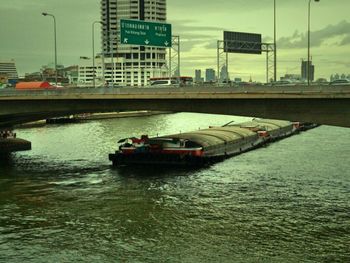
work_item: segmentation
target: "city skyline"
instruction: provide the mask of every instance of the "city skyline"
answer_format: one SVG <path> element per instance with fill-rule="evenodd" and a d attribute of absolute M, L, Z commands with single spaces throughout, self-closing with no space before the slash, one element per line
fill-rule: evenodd
<path fill-rule="evenodd" d="M 47 12 L 55 14 L 57 21 L 58 62 L 67 66 L 77 64 L 80 56 L 91 56 L 91 23 L 100 19 L 100 1 L 93 0 L 75 1 L 64 0 L 59 2 L 51 0 L 39 3 L 20 0 L 5 0 L 0 8 L 3 14 L 0 20 L 5 26 L 0 29 L 2 37 L 1 54 L 2 59 L 15 59 L 20 76 L 27 72 L 37 71 L 40 67 L 53 61 L 53 40 L 52 21 L 41 16 L 41 12 Z M 181 69 L 182 75 L 194 76 L 194 70 L 198 68 L 216 68 L 216 41 L 222 39 L 223 30 L 258 33 L 262 33 L 264 42 L 273 42 L 273 0 L 248 1 L 218 1 L 214 3 L 210 1 L 192 2 L 168 0 L 167 4 L 168 22 L 173 24 L 173 34 L 181 36 Z M 346 55 L 350 53 L 350 34 L 347 7 L 350 3 L 345 0 L 332 1 L 332 3 L 322 0 L 318 3 L 311 2 L 311 56 L 316 67 L 315 78 L 324 77 L 328 78 L 333 72 L 347 73 L 350 63 Z M 307 59 L 307 0 L 296 0 L 292 2 L 277 1 L 277 16 L 278 76 L 299 72 L 301 59 Z M 231 78 L 237 77 L 248 78 L 253 75 L 254 80 L 265 81 L 265 55 L 229 54 L 229 71 Z M 100 50 L 100 42 L 101 36 L 96 27 L 96 52 Z"/>

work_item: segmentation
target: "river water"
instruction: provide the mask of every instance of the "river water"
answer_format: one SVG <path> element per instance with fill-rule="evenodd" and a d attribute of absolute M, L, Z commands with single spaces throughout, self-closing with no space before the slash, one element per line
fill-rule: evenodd
<path fill-rule="evenodd" d="M 322 126 L 232 158 L 204 169 L 185 169 L 148 167 L 136 168 L 112 168 L 107 156 L 117 148 L 116 140 L 129 136 L 138 136 L 142 134 L 163 135 L 202 128 L 212 125 L 222 125 L 232 120 L 239 122 L 248 119 L 239 117 L 181 113 L 164 115 L 94 121 L 78 124 L 57 125 L 17 130 L 18 136 L 32 141 L 32 151 L 13 154 L 9 159 L 1 160 L 0 175 L 0 262 L 350 262 L 350 129 Z"/>

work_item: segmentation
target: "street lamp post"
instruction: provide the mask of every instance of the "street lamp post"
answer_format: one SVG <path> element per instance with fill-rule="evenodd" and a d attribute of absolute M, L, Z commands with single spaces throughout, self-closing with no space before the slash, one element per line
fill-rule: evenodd
<path fill-rule="evenodd" d="M 274 82 L 276 82 L 277 76 L 277 55 L 276 38 L 276 0 L 274 0 Z"/>
<path fill-rule="evenodd" d="M 53 18 L 54 24 L 54 41 L 55 57 L 55 79 L 56 85 L 57 87 L 58 79 L 57 62 L 57 46 L 56 29 L 56 20 L 54 15 L 44 12 L 41 14 L 44 16 L 51 16 Z"/>
<path fill-rule="evenodd" d="M 94 35 L 94 28 L 95 24 L 99 23 L 102 24 L 104 23 L 100 21 L 94 21 L 92 24 L 92 51 L 93 67 L 93 86 L 95 89 L 95 78 L 96 76 L 95 71 L 96 73 L 95 68 L 95 57 L 94 42 L 95 38 Z"/>
<path fill-rule="evenodd" d="M 308 7 L 308 50 L 307 67 L 307 71 L 308 87 L 310 84 L 310 63 L 311 65 L 310 60 L 310 13 L 311 1 L 313 0 L 309 0 Z M 319 2 L 321 0 L 314 0 L 315 2 Z"/>

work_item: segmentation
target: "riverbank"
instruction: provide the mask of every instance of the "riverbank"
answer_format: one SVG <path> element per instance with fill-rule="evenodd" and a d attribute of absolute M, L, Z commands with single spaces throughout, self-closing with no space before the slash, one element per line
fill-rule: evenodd
<path fill-rule="evenodd" d="M 71 123 L 77 123 L 85 121 L 105 119 L 121 118 L 138 117 L 157 115 L 164 114 L 168 114 L 172 112 L 160 111 L 149 111 L 143 110 L 141 111 L 136 111 L 118 112 L 98 113 L 84 114 L 74 115 L 46 120 L 41 120 L 33 122 L 26 123 L 14 126 L 16 129 L 21 128 L 27 128 L 42 127 L 46 125 L 54 124 Z"/>
<path fill-rule="evenodd" d="M 101 113 L 83 114 L 75 116 L 76 119 L 81 120 L 97 120 L 102 119 L 121 118 L 136 117 L 147 116 L 163 114 L 168 114 L 172 112 L 156 111 L 149 111 L 143 110 L 145 111 L 135 111 L 121 112 Z"/>

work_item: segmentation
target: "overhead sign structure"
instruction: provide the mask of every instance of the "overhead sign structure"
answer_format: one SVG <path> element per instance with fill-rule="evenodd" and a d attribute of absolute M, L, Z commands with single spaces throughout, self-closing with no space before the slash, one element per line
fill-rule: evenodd
<path fill-rule="evenodd" d="M 257 54 L 261 54 L 262 52 L 262 39 L 261 34 L 249 33 L 236 32 L 228 31 L 224 31 L 224 51 L 230 53 L 234 53 Z"/>
<path fill-rule="evenodd" d="M 120 40 L 121 44 L 138 45 L 143 46 L 172 47 L 172 31 L 171 24 L 148 22 L 137 20 L 132 20 L 120 19 L 120 33 L 121 31 Z"/>

